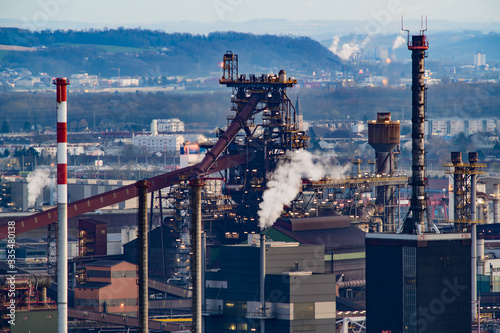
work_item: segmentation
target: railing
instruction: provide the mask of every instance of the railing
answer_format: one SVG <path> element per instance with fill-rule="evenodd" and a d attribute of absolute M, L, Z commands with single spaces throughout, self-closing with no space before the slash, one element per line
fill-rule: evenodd
<path fill-rule="evenodd" d="M 247 313 L 246 318 L 253 319 L 270 319 L 275 318 L 275 315 L 271 309 L 269 308 L 261 309 L 263 308 L 257 308 L 259 309 L 255 309 L 252 311 L 249 310 Z"/>
<path fill-rule="evenodd" d="M 210 308 L 206 308 L 202 313 L 202 315 L 206 316 L 217 315 L 222 315 L 223 313 L 222 307 L 214 308 L 216 307 L 208 307 Z"/>

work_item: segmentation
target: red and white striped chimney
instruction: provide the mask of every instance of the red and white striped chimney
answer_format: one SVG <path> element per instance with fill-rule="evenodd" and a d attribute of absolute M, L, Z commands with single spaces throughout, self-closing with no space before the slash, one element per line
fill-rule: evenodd
<path fill-rule="evenodd" d="M 67 228 L 67 86 L 70 81 L 66 78 L 56 78 L 53 83 L 56 85 L 57 91 L 57 192 L 58 213 L 57 266 L 58 298 L 57 307 L 58 305 L 58 333 L 67 333 L 68 302 L 67 300 L 68 282 L 68 272 L 67 263 L 68 259 L 67 246 L 67 239 L 68 235 Z"/>

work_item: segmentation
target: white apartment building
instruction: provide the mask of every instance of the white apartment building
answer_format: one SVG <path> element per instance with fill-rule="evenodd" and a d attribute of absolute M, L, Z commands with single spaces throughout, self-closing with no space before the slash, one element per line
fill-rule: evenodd
<path fill-rule="evenodd" d="M 495 132 L 497 128 L 497 120 L 492 118 L 491 119 L 483 118 L 478 119 L 429 119 L 426 124 L 426 133 L 429 135 L 448 136 L 452 136 L 457 135 L 460 133 L 464 133 L 468 135 L 481 132 Z"/>
<path fill-rule="evenodd" d="M 165 135 L 159 134 L 161 135 L 139 135 L 135 136 L 132 140 L 133 145 L 139 147 L 145 148 L 148 152 L 152 153 L 157 152 L 161 152 L 178 153 L 180 150 L 180 148 L 184 142 L 184 137 L 181 135 L 177 135 L 173 134 Z"/>
<path fill-rule="evenodd" d="M 170 132 L 174 133 L 179 132 L 184 132 L 185 128 L 185 124 L 177 118 L 173 118 L 169 119 L 156 119 L 157 125 L 157 130 L 160 132 Z"/>
<path fill-rule="evenodd" d="M 474 54 L 474 66 L 477 67 L 482 66 L 486 66 L 486 56 L 484 53 L 478 52 Z"/>
<path fill-rule="evenodd" d="M 86 87 L 93 87 L 98 86 L 98 79 L 99 79 L 97 75 L 88 75 L 88 73 L 84 73 L 80 74 L 72 74 L 70 77 L 71 85 Z"/>

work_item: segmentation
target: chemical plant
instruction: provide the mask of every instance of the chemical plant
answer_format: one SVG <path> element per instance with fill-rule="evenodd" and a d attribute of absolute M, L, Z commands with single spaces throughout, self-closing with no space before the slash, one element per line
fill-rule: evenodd
<path fill-rule="evenodd" d="M 53 80 L 57 88 L 57 205 L 29 215 L 7 217 L 0 226 L 0 234 L 6 245 L 6 260 L 1 264 L 2 330 L 13 332 L 88 332 L 92 331 L 137 332 L 300 332 L 466 332 L 498 329 L 496 319 L 500 314 L 496 251 L 495 239 L 499 237 L 499 180 L 478 181 L 483 169 L 476 152 L 469 152 L 465 163 L 460 152 L 451 152 L 448 167 L 450 197 L 429 197 L 425 154 L 426 86 L 424 76 L 428 42 L 423 26 L 419 34 L 407 37 L 412 61 L 412 169 L 408 175 L 397 169 L 400 149 L 400 123 L 387 112 L 378 112 L 368 123 L 368 144 L 373 148 L 374 170 L 360 167 L 364 162 L 356 158 L 347 166 L 334 158 L 306 153 L 309 140 L 298 98 L 294 104 L 288 93 L 298 82 L 283 69 L 277 74 L 240 74 L 237 54 L 227 51 L 223 56 L 220 84 L 230 88 L 230 110 L 227 127 L 218 131 L 216 140 L 201 142 L 193 149 L 207 148 L 205 156 L 186 167 L 140 181 L 84 180 L 68 178 L 66 150 L 66 112 L 71 113 L 71 98 L 65 87 L 71 83 L 65 77 Z M 30 247 L 40 249 L 40 244 L 20 244 L 23 235 L 46 239 L 39 263 L 20 259 L 30 257 L 25 253 Z M 18 179 L 10 184 L 11 196 L 27 196 L 27 182 Z M 480 224 L 488 220 L 487 211 L 491 200 L 494 210 L 493 224 Z M 444 205 L 444 219 L 433 218 L 439 205 Z"/>

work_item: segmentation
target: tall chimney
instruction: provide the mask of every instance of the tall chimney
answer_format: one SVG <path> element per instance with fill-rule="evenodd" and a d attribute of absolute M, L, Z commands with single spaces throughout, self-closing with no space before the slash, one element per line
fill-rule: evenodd
<path fill-rule="evenodd" d="M 201 179 L 196 178 L 191 180 L 190 179 L 190 184 L 192 192 L 191 202 L 192 212 L 192 247 L 193 251 L 192 262 L 192 279 L 193 283 L 192 300 L 192 332 L 197 333 L 202 333 L 202 259 L 201 236 L 202 230 L 201 207 L 201 189 L 204 184 Z"/>
<path fill-rule="evenodd" d="M 426 202 L 425 181 L 425 156 L 424 139 L 425 133 L 426 87 L 424 80 L 424 61 L 428 47 L 428 41 L 423 29 L 419 35 L 413 35 L 408 43 L 408 49 L 412 51 L 412 176 L 410 185 L 412 186 L 412 193 L 410 209 L 412 216 L 404 221 L 403 232 L 412 234 L 417 233 L 424 233 L 428 228 L 425 223 Z"/>
<path fill-rule="evenodd" d="M 136 186 L 139 190 L 139 197 L 138 228 L 138 242 L 139 246 L 138 253 L 139 277 L 138 275 L 139 283 L 139 333 L 148 333 L 148 256 L 148 234 L 147 207 L 148 203 L 147 198 L 147 191 L 149 185 L 147 180 L 141 180 L 136 183 Z"/>
<path fill-rule="evenodd" d="M 493 223 L 500 223 L 499 217 L 500 205 L 500 184 L 494 184 L 494 189 L 493 208 L 493 213 L 494 211 L 493 219 Z"/>
<path fill-rule="evenodd" d="M 67 323 L 68 311 L 68 270 L 67 266 L 68 260 L 67 246 L 68 248 L 67 213 L 67 86 L 70 81 L 66 78 L 56 78 L 53 82 L 56 86 L 56 94 L 57 102 L 56 106 L 57 130 L 57 186 L 58 220 L 57 225 L 58 229 L 57 236 L 57 266 L 58 298 L 57 307 L 58 305 L 58 333 L 64 333 L 68 331 Z"/>
<path fill-rule="evenodd" d="M 260 294 L 261 310 L 260 331 L 261 333 L 265 333 L 265 322 L 264 318 L 266 317 L 265 286 L 266 268 L 266 243 L 265 236 L 262 232 L 260 235 Z"/>
<path fill-rule="evenodd" d="M 478 162 L 478 152 L 469 152 L 470 175 L 471 183 L 470 187 L 471 195 L 470 201 L 471 223 L 471 276 L 472 280 L 471 282 L 472 310 L 472 319 L 475 320 L 477 319 L 478 308 L 477 299 L 477 264 L 477 227 L 476 223 L 477 219 L 476 206 L 477 179 L 477 175 L 475 166 Z"/>

